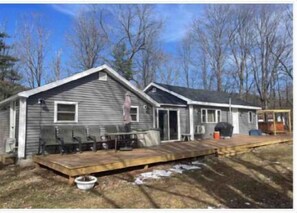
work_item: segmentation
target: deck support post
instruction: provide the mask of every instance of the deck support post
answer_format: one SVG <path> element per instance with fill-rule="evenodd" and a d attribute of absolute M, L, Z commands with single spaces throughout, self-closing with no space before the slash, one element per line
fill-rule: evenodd
<path fill-rule="evenodd" d="M 147 163 L 144 167 L 144 169 L 148 169 L 149 167 L 149 165 Z"/>
<path fill-rule="evenodd" d="M 74 186 L 74 180 L 75 178 L 71 176 L 69 176 L 68 181 L 68 185 L 72 186 L 73 184 Z"/>
<path fill-rule="evenodd" d="M 291 114 L 289 110 L 288 115 L 288 119 L 289 131 L 291 134 L 292 130 L 291 127 L 292 129 L 291 124 Z"/>
<path fill-rule="evenodd" d="M 274 131 L 274 135 L 276 135 L 276 125 L 275 118 L 276 120 L 275 113 L 276 112 L 273 112 L 273 121 Z"/>

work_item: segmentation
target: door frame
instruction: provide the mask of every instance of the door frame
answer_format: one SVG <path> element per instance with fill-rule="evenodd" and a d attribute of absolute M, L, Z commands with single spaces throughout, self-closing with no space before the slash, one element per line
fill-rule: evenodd
<path fill-rule="evenodd" d="M 168 142 L 179 141 L 181 140 L 180 127 L 180 110 L 175 108 L 157 108 L 156 118 L 157 122 L 157 128 L 159 128 L 159 110 L 164 110 L 168 112 L 168 126 L 169 124 L 169 111 L 177 111 L 177 119 L 178 135 L 178 139 L 174 140 L 164 140 L 160 142 Z M 170 130 L 169 128 L 168 134 L 170 135 Z"/>
<path fill-rule="evenodd" d="M 236 108 L 232 108 L 232 121 L 233 129 L 233 134 L 239 134 L 240 133 L 239 124 L 239 110 Z M 235 132 L 234 129 L 235 131 L 234 116 L 235 115 L 237 114 L 237 120 L 236 118 L 237 122 L 236 124 L 238 132 Z"/>

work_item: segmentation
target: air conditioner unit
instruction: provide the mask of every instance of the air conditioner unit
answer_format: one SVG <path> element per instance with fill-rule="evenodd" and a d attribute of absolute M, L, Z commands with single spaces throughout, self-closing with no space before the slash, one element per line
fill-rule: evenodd
<path fill-rule="evenodd" d="M 16 144 L 16 139 L 14 138 L 8 138 L 6 139 L 5 148 L 5 152 L 7 153 L 11 153 L 15 152 Z"/>
<path fill-rule="evenodd" d="M 196 134 L 205 134 L 205 126 L 203 125 L 197 125 L 196 128 Z"/>

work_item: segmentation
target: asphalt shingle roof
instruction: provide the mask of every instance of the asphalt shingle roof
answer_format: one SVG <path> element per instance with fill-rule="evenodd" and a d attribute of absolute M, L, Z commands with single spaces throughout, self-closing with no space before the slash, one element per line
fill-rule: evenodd
<path fill-rule="evenodd" d="M 155 83 L 169 90 L 185 97 L 192 100 L 192 101 L 207 102 L 216 103 L 229 104 L 229 99 L 231 96 L 231 101 L 232 105 L 254 106 L 257 106 L 255 105 L 247 102 L 239 98 L 238 95 L 234 94 L 230 94 L 225 92 L 209 91 L 210 90 L 195 89 L 177 86 L 174 86 L 165 84 Z M 165 103 L 167 103 L 163 101 L 166 99 L 170 99 L 173 103 L 177 103 L 179 101 L 173 100 L 172 96 L 176 99 L 176 97 L 164 91 L 160 92 L 162 90 L 157 90 L 156 95 L 155 93 L 152 97 L 151 94 L 152 93 L 148 93 L 153 99 L 160 103 L 159 100 L 161 100 Z M 156 99 L 153 97 L 157 97 Z"/>
<path fill-rule="evenodd" d="M 151 90 L 150 90 L 146 93 L 153 99 L 157 102 L 159 103 L 172 104 L 181 105 L 185 105 L 187 104 L 186 101 L 184 101 L 178 98 L 177 97 L 166 92 L 158 89 L 155 89 L 158 91 L 154 92 Z"/>

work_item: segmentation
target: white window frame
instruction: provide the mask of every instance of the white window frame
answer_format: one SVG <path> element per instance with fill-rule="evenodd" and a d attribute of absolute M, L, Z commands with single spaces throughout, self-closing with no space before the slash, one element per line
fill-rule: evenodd
<path fill-rule="evenodd" d="M 136 108 L 137 109 L 137 113 L 136 116 L 137 120 L 135 121 L 132 120 L 132 115 L 131 117 L 131 121 L 132 123 L 136 123 L 139 122 L 139 106 L 131 106 L 131 110 L 133 108 Z M 130 115 L 131 113 L 131 112 L 130 110 Z"/>
<path fill-rule="evenodd" d="M 54 123 L 77 123 L 78 121 L 78 102 L 74 102 L 62 101 L 54 101 Z M 58 121 L 57 118 L 58 117 L 57 114 L 58 104 L 73 105 L 75 105 L 75 120 L 73 121 Z"/>
<path fill-rule="evenodd" d="M 248 123 L 253 123 L 253 112 L 252 111 L 248 111 Z M 251 118 L 251 119 L 250 120 L 250 118 Z"/>
<path fill-rule="evenodd" d="M 212 123 L 216 123 L 221 122 L 222 118 L 221 120 L 222 116 L 222 111 L 219 109 L 205 108 L 201 108 L 201 123 Z M 213 122 L 208 122 L 208 110 L 214 110 L 215 112 L 215 121 Z M 203 111 L 204 109 L 206 113 L 205 116 L 205 122 L 203 122 L 203 118 L 202 120 L 203 116 Z M 220 111 L 220 121 L 218 121 L 218 111 Z"/>
<path fill-rule="evenodd" d="M 222 118 L 221 120 L 222 116 L 222 113 L 220 109 L 216 109 L 215 111 L 216 115 L 216 123 L 221 122 Z M 220 120 L 218 120 L 218 112 L 220 112 Z"/>

